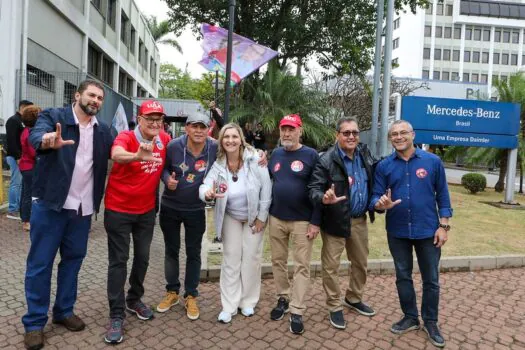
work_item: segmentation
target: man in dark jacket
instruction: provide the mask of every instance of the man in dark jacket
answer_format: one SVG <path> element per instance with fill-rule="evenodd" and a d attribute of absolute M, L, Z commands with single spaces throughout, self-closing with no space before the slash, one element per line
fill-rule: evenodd
<path fill-rule="evenodd" d="M 327 304 L 330 314 L 330 323 L 337 329 L 346 329 L 346 322 L 342 311 L 344 305 L 366 316 L 372 316 L 376 313 L 371 307 L 362 302 L 362 298 L 367 276 L 368 242 L 368 233 L 366 216 L 372 191 L 373 171 L 374 160 L 365 145 L 359 143 L 359 128 L 357 122 L 354 118 L 344 117 L 337 122 L 337 141 L 335 145 L 322 155 L 314 170 L 308 187 L 311 201 L 316 205 L 322 205 L 321 230 L 323 245 L 321 255 L 323 284 L 327 297 Z M 342 302 L 338 274 L 341 254 L 346 247 L 347 258 L 351 262 L 349 286 Z M 373 210 L 368 212 L 372 223 L 374 219 Z"/>
<path fill-rule="evenodd" d="M 24 126 L 21 119 L 21 115 L 26 107 L 32 105 L 33 103 L 26 100 L 20 101 L 18 111 L 6 121 L 6 127 L 7 145 L 6 150 L 6 160 L 10 168 L 10 182 L 8 198 L 9 204 L 8 209 L 7 218 L 11 219 L 20 220 L 19 212 L 20 206 L 21 187 L 22 179 L 20 171 L 18 167 L 18 162 L 21 156 L 21 143 L 20 139 Z"/>
<path fill-rule="evenodd" d="M 31 245 L 27 260 L 27 267 L 25 279 L 25 291 L 28 309 L 22 320 L 25 330 L 24 342 L 27 349 L 40 349 L 44 344 L 43 330 L 48 319 L 47 315 L 50 301 L 52 267 L 57 251 L 60 250 L 61 261 L 58 266 L 56 299 L 53 309 L 53 323 L 61 324 L 71 331 L 82 331 L 85 327 L 84 322 L 74 314 L 73 309 L 76 299 L 78 273 L 86 253 L 92 213 L 98 212 L 103 194 L 112 139 L 108 126 L 98 121 L 95 115 L 100 111 L 104 98 L 104 88 L 99 82 L 89 81 L 81 82 L 75 95 L 76 102 L 72 105 L 64 108 L 48 109 L 41 113 L 30 135 L 30 141 L 37 152 L 37 159 L 33 184 L 33 198 L 30 235 Z"/>

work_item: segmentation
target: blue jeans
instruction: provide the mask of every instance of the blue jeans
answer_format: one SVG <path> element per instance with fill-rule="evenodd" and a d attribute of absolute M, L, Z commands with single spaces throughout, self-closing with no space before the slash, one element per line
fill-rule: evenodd
<path fill-rule="evenodd" d="M 198 294 L 198 286 L 200 278 L 201 258 L 201 245 L 206 223 L 204 209 L 192 211 L 181 211 L 162 206 L 161 208 L 159 220 L 164 237 L 165 245 L 165 276 L 167 284 L 166 287 L 167 291 L 176 291 L 178 294 L 181 286 L 179 279 L 179 261 L 180 239 L 181 224 L 184 224 L 185 232 L 186 260 L 186 269 L 184 286 L 185 290 L 184 297 L 191 295 L 197 298 Z"/>
<path fill-rule="evenodd" d="M 22 193 L 20 207 L 20 215 L 22 222 L 30 222 L 32 199 L 32 189 L 33 169 L 28 170 L 21 172 L 23 180 L 22 189 Z"/>
<path fill-rule="evenodd" d="M 439 262 L 441 254 L 441 249 L 436 247 L 433 243 L 433 237 L 424 239 L 402 239 L 393 237 L 388 234 L 388 242 L 391 253 L 393 257 L 396 273 L 396 282 L 401 308 L 405 316 L 418 319 L 418 312 L 416 298 L 412 277 L 413 261 L 412 251 L 414 246 L 423 283 L 423 290 L 421 310 L 422 319 L 425 323 L 430 322 L 437 322 L 438 318 L 439 294 L 440 290 L 439 279 Z"/>
<path fill-rule="evenodd" d="M 51 281 L 53 264 L 56 254 L 60 251 L 60 261 L 58 265 L 56 298 L 53 309 L 53 319 L 60 320 L 73 316 L 73 308 L 76 301 L 78 275 L 81 265 L 86 254 L 89 231 L 91 224 L 91 215 L 86 216 L 78 215 L 75 211 L 64 209 L 58 212 L 49 209 L 36 199 L 32 206 L 30 237 L 31 245 L 27 260 L 27 266 L 25 278 L 25 291 L 28 309 L 22 319 L 26 332 L 43 329 L 48 319 L 47 315 L 50 303 Z"/>
<path fill-rule="evenodd" d="M 20 209 L 20 202 L 22 182 L 22 178 L 17 162 L 15 158 L 11 156 L 7 156 L 6 160 L 10 168 L 10 176 L 11 174 L 8 198 L 9 203 L 8 208 L 8 212 L 18 212 Z"/>

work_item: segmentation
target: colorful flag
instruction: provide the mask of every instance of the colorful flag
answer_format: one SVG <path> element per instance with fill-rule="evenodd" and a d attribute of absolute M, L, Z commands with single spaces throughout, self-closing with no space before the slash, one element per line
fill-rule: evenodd
<path fill-rule="evenodd" d="M 276 56 L 278 52 L 264 46 L 260 45 L 249 39 L 233 33 L 232 44 L 232 70 L 231 77 L 232 85 L 237 84 L 244 78 Z M 204 23 L 201 26 L 201 32 L 203 36 L 203 40 L 202 47 L 204 51 L 203 57 L 199 63 L 210 71 L 218 71 L 225 75 L 226 70 L 228 30 Z"/>

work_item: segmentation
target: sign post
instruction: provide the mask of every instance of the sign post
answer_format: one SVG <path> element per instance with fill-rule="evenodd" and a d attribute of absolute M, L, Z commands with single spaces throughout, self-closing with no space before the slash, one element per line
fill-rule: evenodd
<path fill-rule="evenodd" d="M 511 204 L 513 202 L 518 140 L 518 135 L 520 128 L 520 105 L 515 103 L 481 101 L 477 100 L 468 100 L 405 96 L 402 105 L 402 118 L 410 122 L 416 132 L 415 143 L 461 146 L 510 149 L 508 161 L 506 194 L 505 195 L 505 203 Z"/>

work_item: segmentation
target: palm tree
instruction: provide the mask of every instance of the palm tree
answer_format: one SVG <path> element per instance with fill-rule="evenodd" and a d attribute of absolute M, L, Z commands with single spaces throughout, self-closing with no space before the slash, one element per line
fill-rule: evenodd
<path fill-rule="evenodd" d="M 278 123 L 283 116 L 293 113 L 299 114 L 303 122 L 303 136 L 308 143 L 316 147 L 324 146 L 333 141 L 334 133 L 333 129 L 323 124 L 323 118 L 328 110 L 322 95 L 314 90 L 310 90 L 305 87 L 301 78 L 281 70 L 274 64 L 270 64 L 267 71 L 261 80 L 247 80 L 240 89 L 249 90 L 239 95 L 244 97 L 238 103 L 230 115 L 231 120 L 237 122 L 244 122 L 261 123 L 265 131 L 276 135 L 278 130 Z"/>
<path fill-rule="evenodd" d="M 182 53 L 182 49 L 179 43 L 174 39 L 166 38 L 164 37 L 173 31 L 170 25 L 168 20 L 165 20 L 158 22 L 156 16 L 150 16 L 149 18 L 145 18 L 148 27 L 154 39 L 157 44 L 163 44 L 171 46 L 181 53 Z"/>

